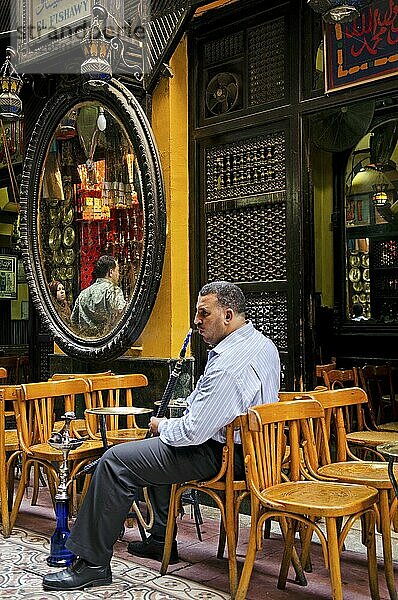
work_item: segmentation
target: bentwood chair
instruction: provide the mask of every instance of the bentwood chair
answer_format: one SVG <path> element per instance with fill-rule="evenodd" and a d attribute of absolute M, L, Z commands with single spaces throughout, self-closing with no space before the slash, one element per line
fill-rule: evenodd
<path fill-rule="evenodd" d="M 130 374 L 126 375 L 120 375 L 106 376 L 93 378 L 88 380 L 90 388 L 86 401 L 86 409 L 105 407 L 134 406 L 133 398 L 136 388 L 144 387 L 148 385 L 148 381 L 146 376 L 141 374 Z M 126 422 L 122 423 L 122 418 L 116 415 L 106 417 L 106 436 L 108 441 L 112 444 L 143 439 L 149 429 L 138 426 L 134 414 L 125 417 Z M 86 424 L 88 433 L 92 439 L 97 439 L 101 436 L 98 426 L 98 420 L 96 416 L 86 413 Z"/>
<path fill-rule="evenodd" d="M 391 524 L 397 512 L 397 499 L 393 493 L 393 487 L 389 475 L 387 462 L 362 461 L 353 456 L 348 450 L 345 422 L 345 407 L 359 406 L 366 402 L 366 394 L 361 388 L 351 388 L 318 392 L 311 392 L 311 395 L 321 403 L 325 411 L 334 423 L 337 434 L 337 455 L 336 462 L 328 463 L 320 466 L 317 470 L 318 474 L 346 483 L 365 484 L 373 487 L 378 491 L 377 504 L 379 516 L 378 523 L 378 529 L 381 533 L 382 538 L 385 576 L 391 599 L 397 600 L 397 593 L 394 578 L 394 571 L 392 557 Z M 398 477 L 398 463 L 395 468 Z"/>
<path fill-rule="evenodd" d="M 7 429 L 7 419 L 16 417 L 14 410 L 9 410 L 10 406 L 15 407 L 17 395 L 17 385 L 0 386 L 0 494 L 2 525 L 2 532 L 4 537 L 9 537 L 11 533 L 10 520 L 10 514 L 12 507 L 15 473 L 15 463 L 20 454 L 18 437 L 16 429 Z"/>
<path fill-rule="evenodd" d="M 340 555 L 344 541 L 355 520 L 361 519 L 363 528 L 363 540 L 367 547 L 369 581 L 371 598 L 379 599 L 374 525 L 376 517 L 374 506 L 378 491 L 364 485 L 351 485 L 322 480 L 315 477 L 319 450 L 328 462 L 329 456 L 324 412 L 320 403 L 314 400 L 304 399 L 257 406 L 248 410 L 248 415 L 240 417 L 247 478 L 251 499 L 251 527 L 247 553 L 236 596 L 237 600 L 245 600 L 257 550 L 261 548 L 263 524 L 270 518 L 276 518 L 287 525 L 284 550 L 278 582 L 278 588 L 285 589 L 289 565 L 291 560 L 297 524 L 302 523 L 311 531 L 315 531 L 319 537 L 326 565 L 329 570 L 333 600 L 343 600 L 340 560 Z M 319 422 L 322 433 L 322 449 L 317 448 L 313 420 Z M 286 432 L 289 444 L 289 462 L 285 471 Z M 326 533 L 322 530 L 315 520 L 320 517 L 325 519 Z M 342 518 L 346 519 L 340 535 L 337 531 L 337 523 Z M 306 461 L 306 468 L 303 468 L 303 455 Z"/>
<path fill-rule="evenodd" d="M 0 384 L 5 384 L 7 379 L 7 372 L 6 368 L 2 367 L 0 367 Z"/>
<path fill-rule="evenodd" d="M 236 550 L 238 533 L 239 511 L 243 499 L 248 496 L 248 492 L 245 480 L 236 480 L 234 474 L 234 432 L 240 428 L 239 418 L 226 427 L 226 443 L 223 448 L 222 463 L 220 470 L 213 479 L 205 481 L 191 481 L 181 484 L 172 485 L 170 500 L 163 559 L 160 571 L 163 576 L 167 572 L 169 564 L 176 520 L 177 516 L 182 512 L 182 495 L 189 490 L 196 490 L 206 494 L 213 499 L 220 512 L 220 534 L 217 558 L 223 558 L 226 539 L 228 554 L 229 580 L 231 597 L 234 597 L 237 587 L 237 581 L 238 575 L 237 571 Z"/>
<path fill-rule="evenodd" d="M 25 489 L 27 485 L 30 466 L 36 464 L 41 465 L 46 473 L 52 499 L 59 480 L 58 472 L 56 465 L 61 463 L 63 459 L 62 452 L 53 448 L 48 442 L 53 430 L 54 420 L 54 408 L 56 400 L 61 403 L 66 413 L 66 406 L 70 406 L 71 398 L 78 394 L 87 394 L 89 390 L 89 385 L 83 378 L 74 380 L 33 383 L 20 386 L 17 392 L 17 409 L 16 418 L 18 434 L 22 453 L 22 462 L 21 475 L 11 516 L 11 528 L 15 523 Z M 102 454 L 102 445 L 101 441 L 90 440 L 84 442 L 80 447 L 69 452 L 71 478 L 86 464 Z"/>
<path fill-rule="evenodd" d="M 108 371 L 93 373 L 54 373 L 48 381 L 56 381 L 74 379 L 78 378 L 88 380 L 105 377 L 108 377 L 114 375 L 112 371 L 108 369 Z M 78 418 L 70 424 L 78 437 L 83 437 L 87 435 L 86 422 L 83 414 L 83 418 Z M 77 409 L 75 397 L 71 397 L 71 402 L 69 407 L 65 407 L 66 410 L 76 412 Z M 55 431 L 63 427 L 63 421 L 59 421 L 54 424 Z"/>
<path fill-rule="evenodd" d="M 368 397 L 369 406 L 370 422 L 373 429 L 378 430 L 385 430 L 398 432 L 398 401 L 394 389 L 391 365 L 387 364 L 381 365 L 366 365 L 359 369 L 360 382 Z M 388 422 L 387 416 L 388 412 L 393 421 Z"/>

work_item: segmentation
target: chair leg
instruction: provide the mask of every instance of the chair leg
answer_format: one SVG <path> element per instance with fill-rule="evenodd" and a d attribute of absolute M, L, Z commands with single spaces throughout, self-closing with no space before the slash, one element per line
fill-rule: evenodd
<path fill-rule="evenodd" d="M 8 487 L 6 479 L 5 472 L 0 479 L 0 493 L 1 509 L 2 527 L 3 537 L 10 537 L 10 523 L 9 512 L 8 491 Z M 5 461 L 5 455 L 4 457 L 4 463 Z"/>
<path fill-rule="evenodd" d="M 375 524 L 375 513 L 367 513 L 361 517 L 362 525 L 362 532 L 363 542 L 367 548 L 368 577 L 371 596 L 372 600 L 380 600 L 378 577 L 378 573 L 376 551 Z"/>
<path fill-rule="evenodd" d="M 337 528 L 336 519 L 331 517 L 326 517 L 326 524 L 328 548 L 328 564 L 330 577 L 332 596 L 332 600 L 343 600 L 341 573 L 340 558 L 338 544 Z"/>
<path fill-rule="evenodd" d="M 230 493 L 226 499 L 225 516 L 225 524 L 227 543 L 230 590 L 231 598 L 235 598 L 238 582 L 238 577 L 236 553 L 236 545 L 237 543 L 235 529 L 235 518 L 233 497 L 229 499 Z"/>
<path fill-rule="evenodd" d="M 398 600 L 397 589 L 396 591 L 392 555 L 391 528 L 389 505 L 388 490 L 379 489 L 379 502 L 380 528 L 382 537 L 384 564 L 385 577 L 391 600 Z"/>
<path fill-rule="evenodd" d="M 16 521 L 23 496 L 26 487 L 29 467 L 23 459 L 22 460 L 21 474 L 13 507 L 10 518 L 10 531 L 12 531 Z"/>
<path fill-rule="evenodd" d="M 246 555 L 235 598 L 235 600 L 245 600 L 247 593 L 256 555 L 257 547 L 257 526 L 259 511 L 259 504 L 257 500 L 252 499 L 251 512 L 251 523 L 249 539 Z"/>
<path fill-rule="evenodd" d="M 282 517 L 280 518 L 281 524 L 281 528 L 283 532 L 284 542 L 284 549 L 280 569 L 277 585 L 277 589 L 285 589 L 287 577 L 292 555 L 296 530 L 296 521 L 293 519 L 286 519 Z"/>
<path fill-rule="evenodd" d="M 294 528 L 293 537 L 293 545 L 292 543 L 289 559 L 287 565 L 291 562 L 296 574 L 295 582 L 301 586 L 307 586 L 307 582 L 303 568 L 302 563 L 299 557 L 296 549 L 294 545 L 294 538 L 295 530 Z M 285 517 L 280 517 L 279 520 L 281 531 L 285 541 L 288 534 L 288 526 L 287 521 Z M 280 574 L 278 582 L 282 583 L 282 579 Z M 285 548 L 287 548 L 286 541 L 285 542 Z M 287 576 L 287 571 L 286 573 L 285 583 Z M 285 558 L 285 551 L 284 556 Z"/>
<path fill-rule="evenodd" d="M 220 519 L 219 536 L 219 540 L 217 552 L 217 557 L 218 559 L 222 559 L 224 558 L 224 554 L 226 542 L 226 532 L 222 519 Z"/>

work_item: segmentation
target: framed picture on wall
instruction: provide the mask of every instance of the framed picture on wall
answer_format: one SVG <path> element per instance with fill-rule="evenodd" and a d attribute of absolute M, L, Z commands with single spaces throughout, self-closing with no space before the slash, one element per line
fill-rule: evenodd
<path fill-rule="evenodd" d="M 0 255 L 0 299 L 17 299 L 17 256 L 12 256 Z"/>
<path fill-rule="evenodd" d="M 346 23 L 327 24 L 324 29 L 325 71 L 325 92 L 329 92 L 396 75 L 398 74 L 398 57 L 396 41 L 396 16 L 398 12 L 398 0 L 375 0 L 369 7 L 362 11 L 361 15 L 356 20 Z"/>

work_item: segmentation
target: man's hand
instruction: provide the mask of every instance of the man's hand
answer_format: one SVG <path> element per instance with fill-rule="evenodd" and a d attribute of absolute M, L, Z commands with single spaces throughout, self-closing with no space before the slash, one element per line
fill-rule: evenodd
<path fill-rule="evenodd" d="M 152 434 L 154 435 L 158 435 L 158 426 L 161 421 L 167 420 L 166 417 L 160 418 L 155 417 L 151 417 L 149 425 L 149 428 Z"/>

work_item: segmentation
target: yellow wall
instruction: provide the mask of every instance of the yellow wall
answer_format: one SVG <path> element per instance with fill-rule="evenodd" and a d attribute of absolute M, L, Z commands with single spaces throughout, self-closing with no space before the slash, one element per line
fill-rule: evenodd
<path fill-rule="evenodd" d="M 321 304 L 324 306 L 333 306 L 333 237 L 331 225 L 331 217 L 333 210 L 333 190 L 331 154 L 317 150 L 312 153 L 311 157 L 313 172 L 314 198 L 314 224 L 315 246 L 316 269 L 315 276 L 315 287 L 317 292 L 321 292 Z"/>
<path fill-rule="evenodd" d="M 140 339 L 143 350 L 141 356 L 146 357 L 174 357 L 178 355 L 183 340 L 189 327 L 190 312 L 189 283 L 189 237 L 188 222 L 189 212 L 188 159 L 188 101 L 187 56 L 186 40 L 183 39 L 173 56 L 170 66 L 174 75 L 172 79 L 162 78 L 157 87 L 153 96 L 152 117 L 152 127 L 160 154 L 164 178 L 167 208 L 167 236 L 165 258 L 162 279 L 154 309 Z"/>

